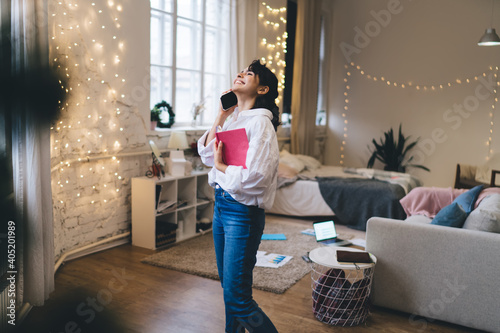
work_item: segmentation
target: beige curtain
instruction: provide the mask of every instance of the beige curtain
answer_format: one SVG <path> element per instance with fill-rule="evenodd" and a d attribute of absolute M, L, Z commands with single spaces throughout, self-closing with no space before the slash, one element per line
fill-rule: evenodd
<path fill-rule="evenodd" d="M 231 0 L 231 5 L 232 11 L 230 28 L 231 32 L 230 44 L 232 46 L 230 58 L 230 67 L 231 81 L 237 73 L 247 66 L 254 60 L 260 58 L 257 53 L 258 38 L 257 34 L 258 30 L 258 23 L 259 1 L 255 0 Z"/>
<path fill-rule="evenodd" d="M 53 225 L 50 162 L 50 133 L 49 124 L 41 124 L 34 114 L 42 110 L 31 110 L 21 100 L 12 105 L 12 161 L 15 204 L 18 212 L 16 220 L 17 237 L 16 241 L 18 273 L 17 294 L 17 304 L 28 303 L 41 306 L 54 288 L 54 264 Z M 21 76 L 32 69 L 48 66 L 48 15 L 47 0 L 1 0 L 10 2 L 12 72 L 15 76 Z"/>
<path fill-rule="evenodd" d="M 291 148 L 293 154 L 314 155 L 315 129 L 318 89 L 318 73 L 319 63 L 321 0 L 297 0 L 297 20 L 295 46 L 292 100 L 291 106 L 292 114 L 291 137 Z"/>

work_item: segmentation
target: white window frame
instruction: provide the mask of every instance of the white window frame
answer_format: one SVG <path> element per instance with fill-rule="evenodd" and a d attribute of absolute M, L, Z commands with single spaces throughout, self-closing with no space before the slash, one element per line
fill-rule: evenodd
<path fill-rule="evenodd" d="M 182 0 L 173 0 L 173 5 L 172 12 L 168 12 L 151 6 L 151 18 L 155 13 L 162 17 L 161 23 L 164 17 L 170 16 L 172 21 L 172 35 L 171 37 L 173 46 L 170 51 L 165 49 L 165 45 L 162 44 L 160 51 L 160 59 L 163 59 L 164 52 L 171 52 L 170 56 L 172 60 L 171 66 L 158 63 L 154 63 L 152 58 L 150 65 L 152 74 L 154 69 L 159 68 L 169 69 L 171 72 L 170 82 L 153 82 L 154 78 L 153 73 L 151 76 L 151 85 L 155 84 L 160 87 L 161 98 L 171 105 L 176 114 L 176 118 L 173 127 L 188 127 L 192 125 L 192 107 L 186 108 L 177 108 L 177 95 L 176 91 L 177 87 L 177 73 L 180 69 L 185 72 L 194 72 L 199 74 L 200 80 L 197 95 L 194 99 L 191 104 L 199 103 L 205 100 L 205 111 L 201 113 L 196 123 L 198 125 L 210 125 L 214 118 L 216 109 L 218 105 L 218 98 L 222 91 L 229 88 L 221 85 L 220 82 L 230 82 L 228 66 L 216 66 L 208 73 L 205 63 L 206 32 L 208 28 L 216 30 L 219 38 L 225 34 L 227 48 L 229 48 L 229 23 L 226 27 L 208 24 L 206 16 L 206 0 L 202 0 L 201 21 L 177 15 L 178 9 L 177 1 L 184 1 Z M 200 38 L 200 45 L 197 45 L 201 59 L 197 59 L 200 63 L 200 69 L 192 69 L 178 68 L 176 55 L 179 45 L 177 39 L 177 28 L 179 19 L 201 25 Z M 205 91 L 205 78 L 206 74 L 218 76 L 217 82 L 219 82 L 218 88 L 213 91 Z M 151 96 L 150 103 L 151 108 L 161 100 L 154 100 L 155 96 Z M 229 12 L 229 0 L 216 0 L 226 6 Z M 164 88 L 167 84 L 170 87 L 171 97 Z M 163 115 L 164 122 L 168 122 L 168 115 Z M 229 50 L 226 50 L 226 56 L 228 60 Z M 186 118 L 186 113 L 189 113 L 189 122 Z M 151 30 L 151 34 L 159 32 Z"/>

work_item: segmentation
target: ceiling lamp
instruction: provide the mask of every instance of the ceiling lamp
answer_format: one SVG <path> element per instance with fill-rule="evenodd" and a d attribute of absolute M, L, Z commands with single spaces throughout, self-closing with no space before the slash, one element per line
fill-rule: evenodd
<path fill-rule="evenodd" d="M 478 43 L 479 46 L 485 46 L 500 45 L 500 38 L 497 34 L 494 28 L 487 28 L 484 35 L 483 35 Z"/>
<path fill-rule="evenodd" d="M 496 34 L 495 29 L 491 28 L 487 28 L 484 35 L 483 35 L 478 43 L 479 46 L 487 46 L 500 45 L 500 37 Z M 491 27 L 493 24 L 494 2 L 494 0 L 492 2 L 492 6 Z"/>

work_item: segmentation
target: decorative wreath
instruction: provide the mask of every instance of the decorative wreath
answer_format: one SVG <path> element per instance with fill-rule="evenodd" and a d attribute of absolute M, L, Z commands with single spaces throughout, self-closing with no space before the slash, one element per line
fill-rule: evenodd
<path fill-rule="evenodd" d="M 157 104 L 153 107 L 159 109 L 161 112 L 168 111 L 169 117 L 169 121 L 168 123 L 164 123 L 160 121 L 158 121 L 158 123 L 157 127 L 162 128 L 171 128 L 171 127 L 175 122 L 175 114 L 173 111 L 172 107 L 166 101 L 162 100 L 161 102 Z"/>

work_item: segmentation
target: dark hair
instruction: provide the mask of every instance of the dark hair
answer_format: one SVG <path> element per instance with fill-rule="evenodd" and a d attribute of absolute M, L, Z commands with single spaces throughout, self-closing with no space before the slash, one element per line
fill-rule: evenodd
<path fill-rule="evenodd" d="M 273 115 L 272 123 L 276 131 L 280 124 L 279 115 L 279 107 L 276 105 L 275 100 L 278 96 L 278 80 L 274 73 L 268 68 L 267 68 L 265 64 L 261 64 L 259 60 L 255 60 L 248 66 L 248 70 L 252 72 L 258 76 L 259 80 L 259 85 L 265 86 L 269 86 L 269 91 L 264 95 L 259 95 L 256 100 L 254 104 L 253 109 L 258 108 L 265 108 L 271 111 Z"/>

